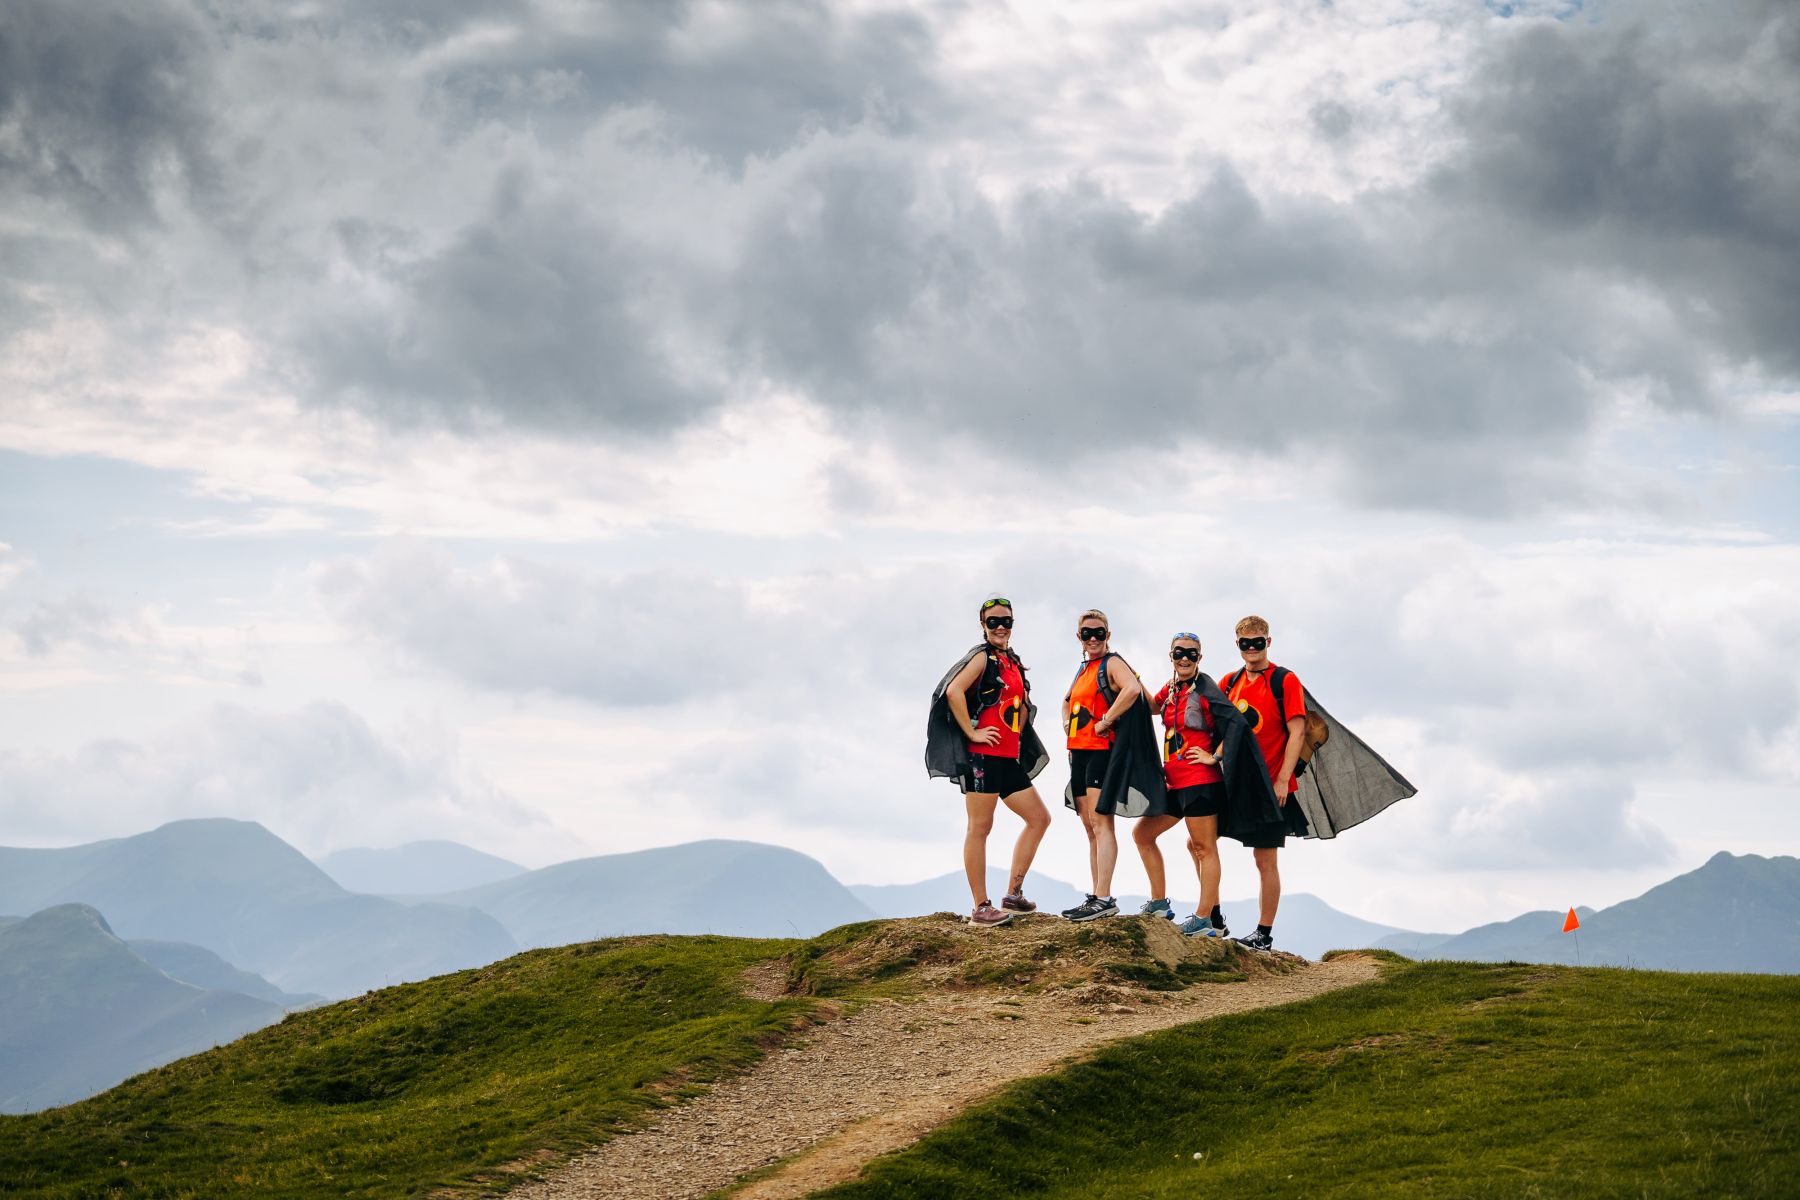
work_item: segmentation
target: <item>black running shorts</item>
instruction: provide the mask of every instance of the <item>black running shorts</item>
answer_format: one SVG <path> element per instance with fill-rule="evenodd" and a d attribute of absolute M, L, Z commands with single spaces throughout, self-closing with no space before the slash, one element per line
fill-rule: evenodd
<path fill-rule="evenodd" d="M 1017 759 L 971 753 L 969 768 L 959 782 L 964 794 L 994 794 L 1003 797 L 1025 791 L 1033 786 L 1030 777 Z"/>
<path fill-rule="evenodd" d="M 1168 790 L 1165 811 L 1168 815 L 1185 818 L 1194 817 L 1218 817 L 1222 815 L 1225 799 L 1225 790 L 1223 782 L 1211 782 Z"/>
<path fill-rule="evenodd" d="M 1103 750 L 1088 750 L 1078 749 L 1069 751 L 1071 778 L 1073 789 L 1077 797 L 1090 790 L 1098 791 L 1102 787 L 1111 753 L 1110 748 Z"/>

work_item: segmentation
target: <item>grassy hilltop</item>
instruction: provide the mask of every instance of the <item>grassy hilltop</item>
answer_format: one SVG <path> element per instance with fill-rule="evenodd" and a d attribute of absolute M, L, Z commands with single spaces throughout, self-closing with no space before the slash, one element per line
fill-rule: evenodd
<path fill-rule="evenodd" d="M 1790 1017 L 1800 1009 L 1800 979 L 1656 974 L 1483 964 L 1411 964 L 1396 958 L 1383 980 L 1288 1007 L 1230 1016 L 1123 1043 L 1076 1067 L 1018 1085 L 831 1194 L 838 1196 L 1543 1195 L 1781 1195 L 1800 1174 L 1800 1050 Z M 1280 962 L 1248 961 L 1232 946 L 1195 946 L 1173 966 L 1148 953 L 1136 919 L 1075 928 L 1052 920 L 967 936 L 922 919 L 852 925 L 804 942 L 681 937 L 619 939 L 542 951 L 298 1014 L 233 1044 L 140 1076 L 102 1095 L 49 1113 L 0 1119 L 0 1195 L 56 1197 L 407 1197 L 488 1191 L 640 1120 L 647 1111 L 739 1067 L 837 1003 L 934 987 L 1012 991 L 1101 985 L 1157 990 L 1222 987 Z M 745 994 L 747 969 L 766 998 Z"/>
<path fill-rule="evenodd" d="M 820 1194 L 835 1200 L 957 1195 L 1058 1198 L 1319 1197 L 1795 1196 L 1800 1185 L 1800 978 L 1401 961 L 1383 981 L 1294 1005 L 1202 1022 L 1121 1043 L 1070 1069 L 1021 1084 L 904 1151 L 872 1164 L 861 1180 Z"/>

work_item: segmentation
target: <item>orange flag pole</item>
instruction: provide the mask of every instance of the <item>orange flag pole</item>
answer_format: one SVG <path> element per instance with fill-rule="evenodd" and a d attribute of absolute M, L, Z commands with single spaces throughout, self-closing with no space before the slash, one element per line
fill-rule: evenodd
<path fill-rule="evenodd" d="M 1577 961 L 1577 966 L 1581 965 L 1579 949 L 1579 934 L 1580 922 L 1575 910 L 1572 906 L 1568 911 L 1562 929 L 1564 933 L 1575 933 L 1575 945 Z"/>

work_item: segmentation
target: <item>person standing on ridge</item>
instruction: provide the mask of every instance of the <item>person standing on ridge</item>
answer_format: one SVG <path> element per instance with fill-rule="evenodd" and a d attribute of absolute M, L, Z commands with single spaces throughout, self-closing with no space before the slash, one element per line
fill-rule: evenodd
<path fill-rule="evenodd" d="M 1082 903 L 1061 913 L 1071 921 L 1087 921 L 1117 914 L 1118 908 L 1110 887 L 1118 853 L 1113 818 L 1120 805 L 1105 791 L 1116 739 L 1115 728 L 1143 693 L 1137 675 L 1121 657 L 1109 651 L 1109 621 L 1102 611 L 1092 608 L 1079 617 L 1077 633 L 1084 659 L 1062 703 L 1063 725 L 1066 732 L 1071 775 L 1065 802 L 1080 814 L 1089 841 L 1092 890 Z"/>
<path fill-rule="evenodd" d="M 1221 819 L 1226 813 L 1227 790 L 1221 767 L 1224 737 L 1212 712 L 1215 704 L 1224 705 L 1225 699 L 1214 681 L 1200 671 L 1201 647 L 1197 634 L 1182 631 L 1173 636 L 1169 653 L 1174 675 L 1152 698 L 1150 707 L 1159 711 L 1164 729 L 1164 752 L 1167 789 L 1165 805 L 1139 819 L 1133 837 L 1149 877 L 1152 897 L 1140 911 L 1174 920 L 1174 910 L 1167 896 L 1165 864 L 1155 839 L 1183 821 L 1188 834 L 1187 848 L 1195 864 L 1201 895 L 1194 914 L 1179 927 L 1184 935 L 1223 939 L 1229 935 L 1219 904 L 1221 869 L 1217 844 Z"/>
<path fill-rule="evenodd" d="M 1282 823 L 1245 836 L 1244 841 L 1252 846 L 1259 875 L 1259 923 L 1254 932 L 1236 940 L 1247 947 L 1264 951 L 1273 948 L 1272 929 L 1280 900 L 1281 888 L 1277 856 L 1287 834 L 1305 835 L 1309 829 L 1306 817 L 1292 796 L 1299 786 L 1296 772 L 1306 734 L 1305 690 L 1294 673 L 1269 661 L 1270 629 L 1267 620 L 1252 614 L 1236 624 L 1237 645 L 1245 666 L 1220 682 L 1225 693 L 1250 724 L 1283 818 Z"/>
<path fill-rule="evenodd" d="M 970 921 L 979 926 L 1000 926 L 1012 920 L 1014 914 L 1034 912 L 1037 906 L 1023 896 L 1023 882 L 1051 818 L 1032 782 L 1049 758 L 1031 725 L 1036 713 L 1024 665 L 1010 647 L 1014 613 L 1009 599 L 993 595 L 978 610 L 984 638 L 943 678 L 934 694 L 928 725 L 926 760 L 931 776 L 955 778 L 964 794 L 967 819 L 963 858 L 974 905 Z M 991 903 L 986 876 L 986 843 L 1000 802 L 1025 821 L 1012 856 L 1009 889 L 998 909 Z"/>

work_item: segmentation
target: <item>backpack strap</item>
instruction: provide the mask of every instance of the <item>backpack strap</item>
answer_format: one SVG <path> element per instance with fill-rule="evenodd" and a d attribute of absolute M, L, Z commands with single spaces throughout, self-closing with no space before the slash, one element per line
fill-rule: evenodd
<path fill-rule="evenodd" d="M 1099 661 L 1096 684 L 1100 693 L 1110 706 L 1117 697 L 1117 693 L 1110 685 L 1107 672 L 1107 661 L 1113 656 L 1111 652 L 1105 652 Z"/>
<path fill-rule="evenodd" d="M 1285 709 L 1283 695 L 1286 679 L 1290 673 L 1286 668 L 1276 665 L 1272 665 L 1269 672 L 1269 684 L 1278 713 L 1281 725 L 1285 729 L 1288 719 Z"/>

